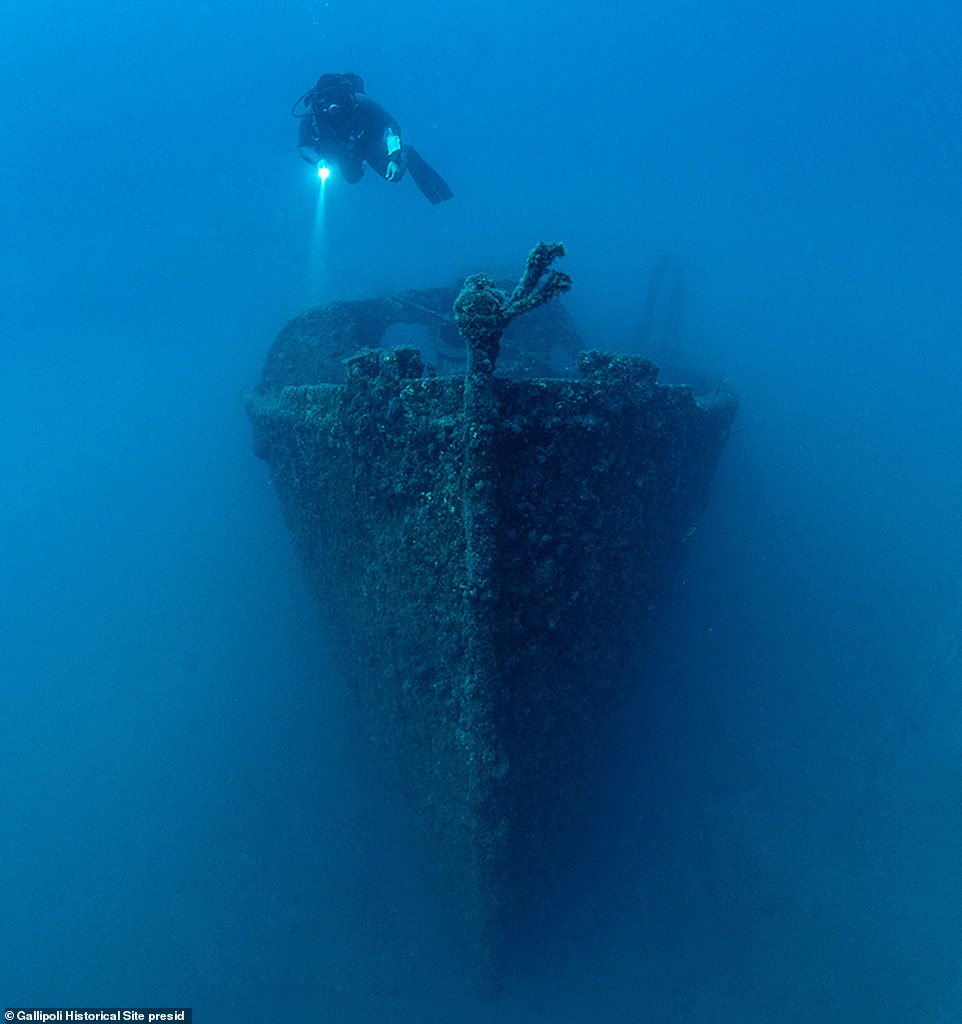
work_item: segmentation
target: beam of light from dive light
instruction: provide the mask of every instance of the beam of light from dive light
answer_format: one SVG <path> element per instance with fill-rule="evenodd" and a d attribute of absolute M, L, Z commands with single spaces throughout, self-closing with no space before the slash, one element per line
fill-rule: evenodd
<path fill-rule="evenodd" d="M 316 166 L 317 177 L 321 187 L 317 188 L 316 209 L 311 241 L 310 262 L 312 279 L 316 288 L 324 272 L 325 258 L 325 229 L 324 231 L 326 182 L 330 174 L 330 170 L 324 163 L 319 161 Z M 311 301 L 318 301 L 319 295 L 312 294 Z"/>

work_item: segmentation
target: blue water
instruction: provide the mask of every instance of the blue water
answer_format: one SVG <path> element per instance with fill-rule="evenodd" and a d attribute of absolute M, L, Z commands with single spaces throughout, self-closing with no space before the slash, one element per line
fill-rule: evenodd
<path fill-rule="evenodd" d="M 0 43 L 0 394 L 0 997 L 5 1005 L 193 1005 L 199 1021 L 393 1021 L 928 1022 L 962 1021 L 962 402 L 962 21 L 955 3 L 720 2 L 469 5 L 435 2 L 78 4 L 39 0 L 6 11 Z M 671 358 L 729 381 L 743 404 L 691 556 L 612 751 L 609 779 L 580 857 L 563 858 L 554 899 L 534 916 L 499 1000 L 479 996 L 447 930 L 416 833 L 367 756 L 327 657 L 265 468 L 252 455 L 240 397 L 283 321 L 312 302 L 446 283 L 475 270 L 515 273 L 540 238 L 567 243 L 572 310 L 593 347 L 633 347 L 652 265 L 667 254 L 684 271 L 685 307 Z M 457 193 L 453 202 L 431 208 L 409 182 L 329 183 L 322 222 L 310 169 L 296 158 L 290 104 L 325 70 L 356 70 Z"/>

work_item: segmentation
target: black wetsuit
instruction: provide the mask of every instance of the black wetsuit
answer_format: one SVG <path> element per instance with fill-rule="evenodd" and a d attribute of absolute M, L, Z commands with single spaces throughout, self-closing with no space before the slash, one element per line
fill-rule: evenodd
<path fill-rule="evenodd" d="M 398 124 L 382 106 L 363 93 L 355 93 L 353 106 L 334 113 L 311 113 L 301 119 L 298 143 L 302 155 L 311 162 L 322 161 L 337 167 L 346 181 L 356 183 L 362 176 L 366 162 L 382 177 L 386 176 L 389 159 L 388 145 L 395 140 L 400 148 L 401 133 Z M 402 148 L 394 156 L 399 170 L 392 180 L 401 180 L 406 166 Z"/>
<path fill-rule="evenodd" d="M 315 87 L 297 101 L 292 112 L 301 119 L 298 140 L 299 153 L 310 163 L 322 162 L 336 167 L 347 182 L 356 183 L 363 175 L 365 162 L 382 177 L 392 182 L 402 180 L 407 169 L 424 196 L 435 205 L 452 198 L 453 193 L 438 173 L 432 169 L 412 146 L 403 144 L 399 124 L 383 107 L 364 93 L 361 77 L 349 73 L 344 75 L 323 75 Z"/>

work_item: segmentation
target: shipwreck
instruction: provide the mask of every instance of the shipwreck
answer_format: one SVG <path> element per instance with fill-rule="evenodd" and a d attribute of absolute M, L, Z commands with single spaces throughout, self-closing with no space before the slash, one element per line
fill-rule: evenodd
<path fill-rule="evenodd" d="M 533 249 L 520 282 L 510 293 L 481 273 L 456 288 L 406 292 L 391 298 L 334 302 L 305 312 L 284 327 L 269 350 L 260 382 L 246 395 L 256 454 L 266 461 L 299 555 L 368 732 L 429 833 L 450 906 L 481 968 L 496 978 L 514 919 L 583 807 L 620 701 L 637 683 L 643 642 L 675 580 L 736 410 L 735 398 L 720 391 L 695 396 L 690 388 L 657 384 L 657 368 L 643 357 L 585 350 L 563 303 L 549 301 L 570 287 L 570 278 L 552 267 L 562 247 L 542 244 Z M 434 359 L 409 345 L 389 346 L 400 325 L 415 325 Z"/>

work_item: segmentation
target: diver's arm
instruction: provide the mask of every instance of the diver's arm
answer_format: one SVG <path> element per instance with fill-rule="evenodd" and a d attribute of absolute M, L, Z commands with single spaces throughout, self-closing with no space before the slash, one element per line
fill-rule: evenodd
<path fill-rule="evenodd" d="M 396 126 L 392 126 L 385 131 L 384 141 L 387 154 L 387 166 L 385 172 L 385 178 L 390 181 L 398 180 L 403 174 L 405 167 L 404 153 L 399 130 Z"/>
<path fill-rule="evenodd" d="M 400 128 L 397 122 L 382 106 L 363 94 L 358 94 L 358 118 L 364 125 L 369 138 L 369 154 L 365 157 L 388 181 L 399 180 L 403 175 L 406 164 L 403 152 L 403 145 Z"/>

